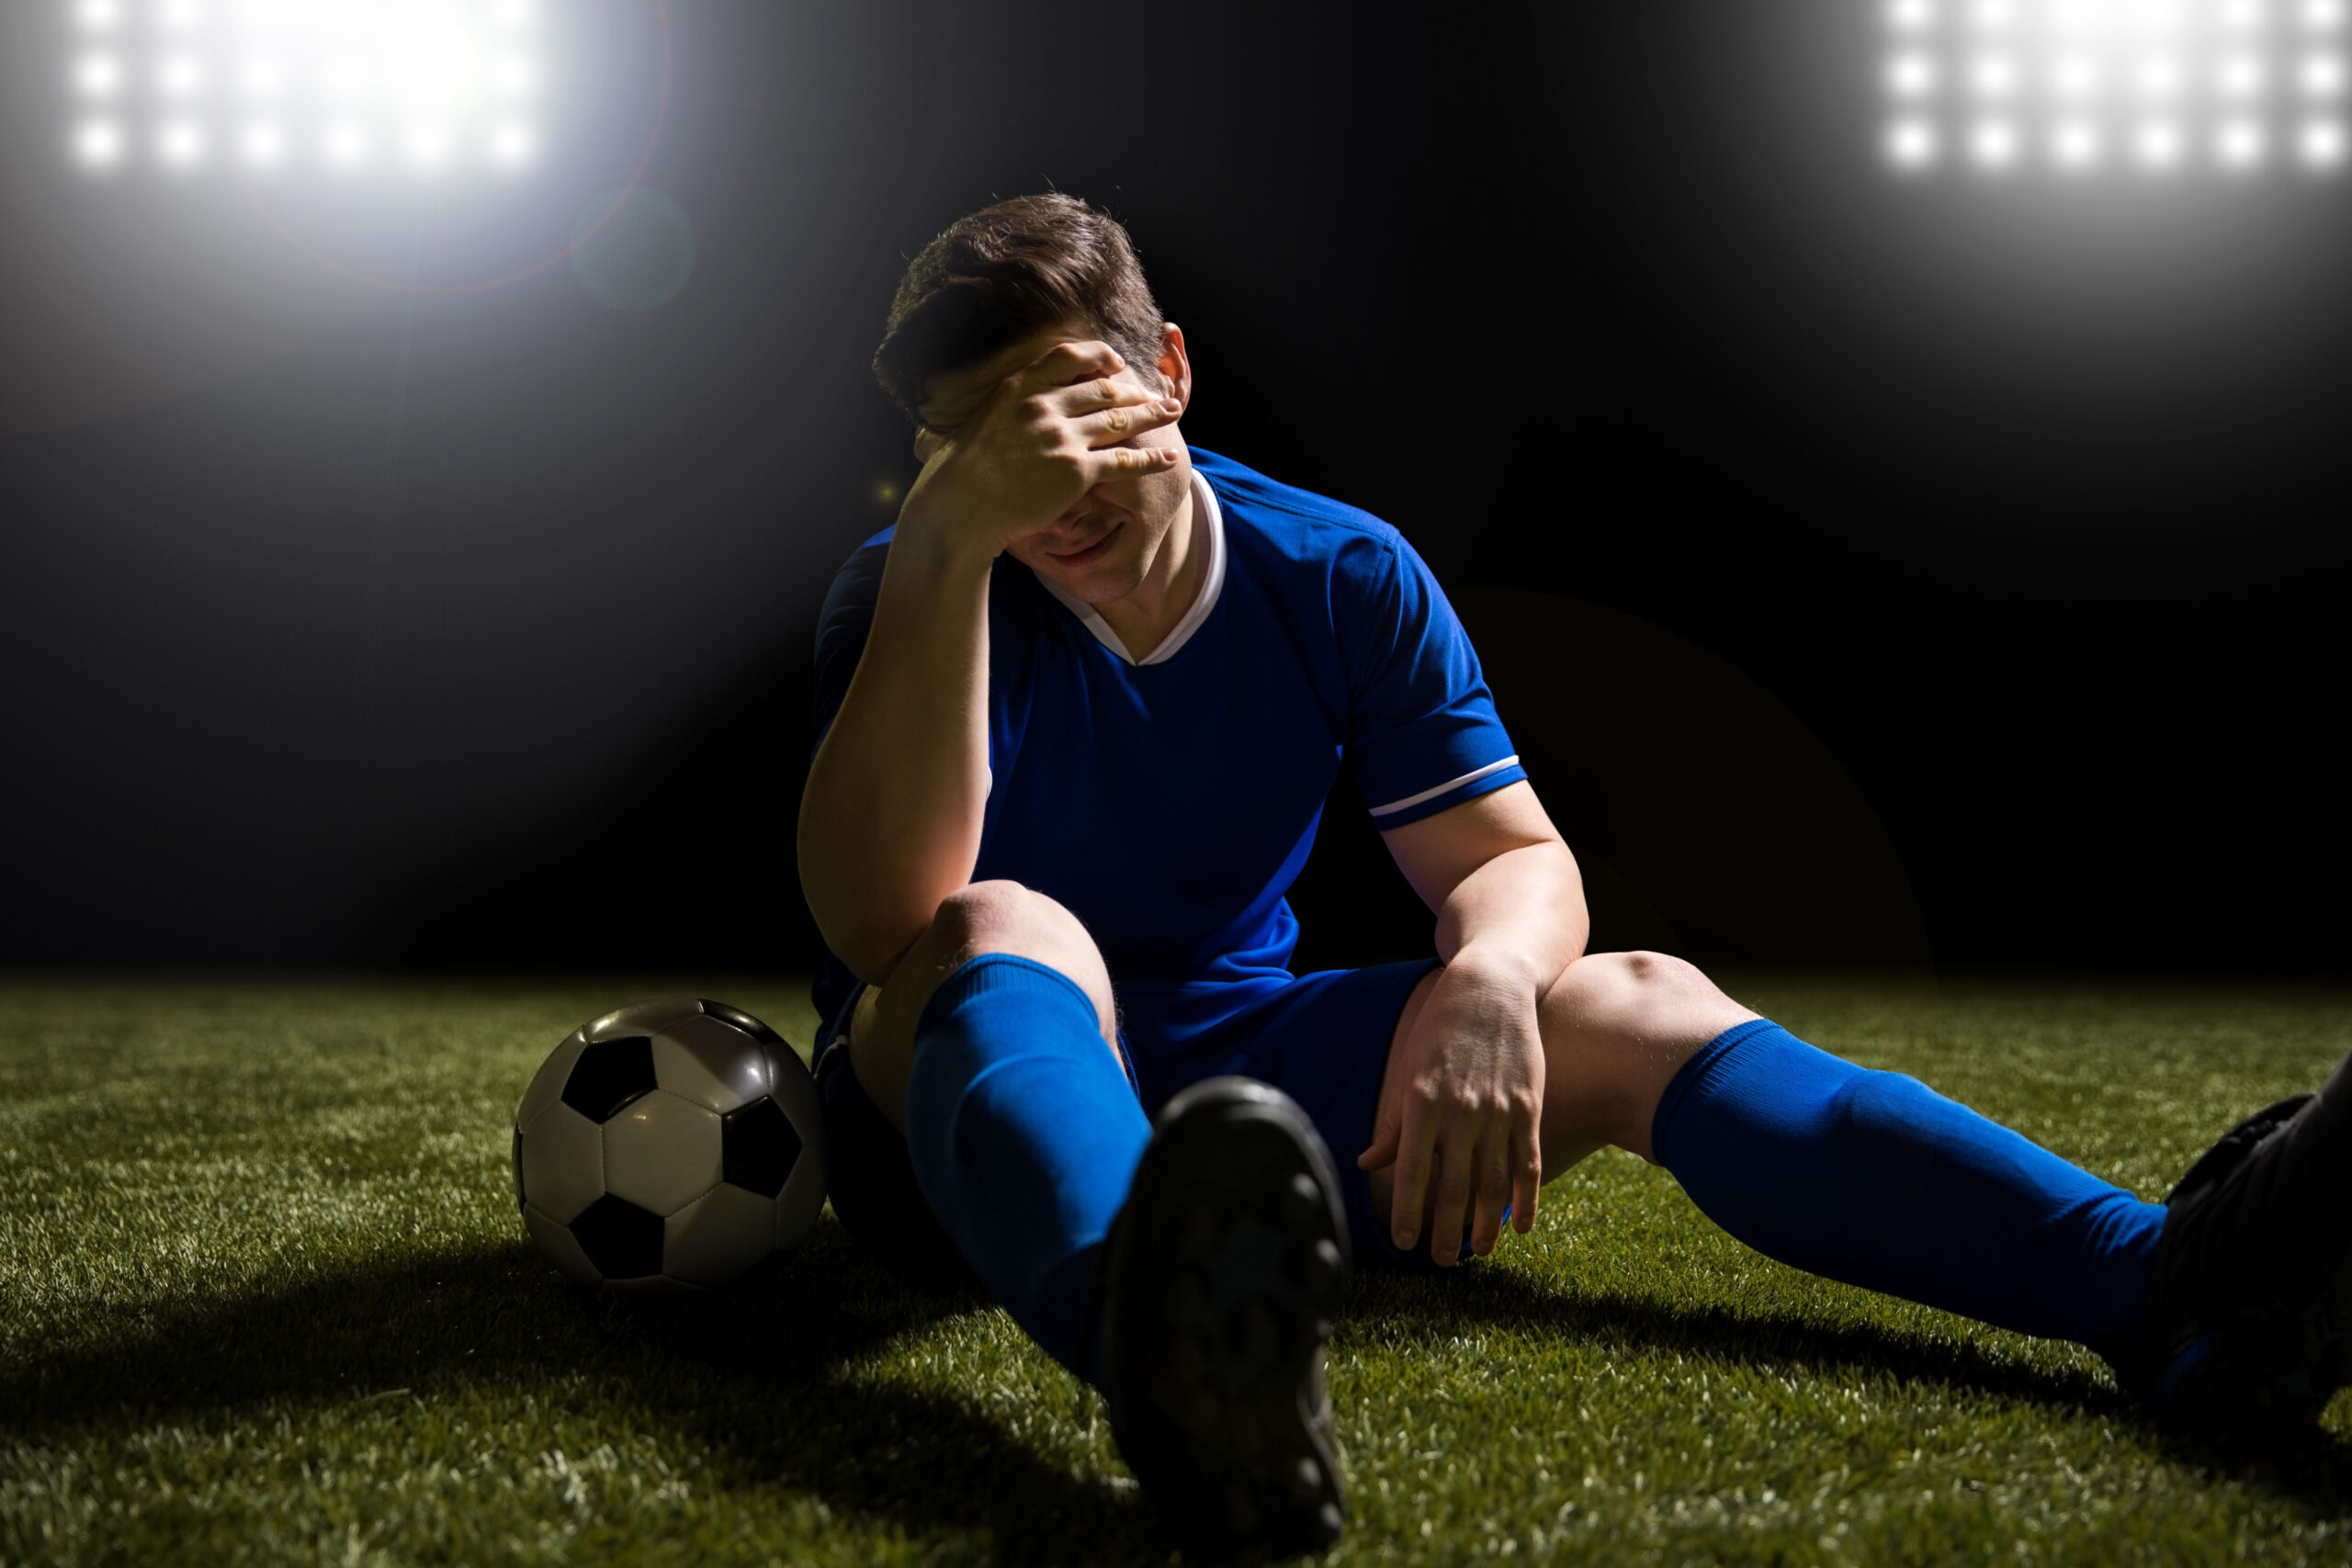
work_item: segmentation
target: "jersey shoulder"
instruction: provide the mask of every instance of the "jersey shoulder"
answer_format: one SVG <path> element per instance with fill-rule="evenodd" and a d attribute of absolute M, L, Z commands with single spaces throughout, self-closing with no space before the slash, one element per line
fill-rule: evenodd
<path fill-rule="evenodd" d="M 1189 448 L 1195 469 L 1209 482 L 1225 514 L 1241 522 L 1283 553 L 1306 557 L 1340 555 L 1368 545 L 1384 554 L 1396 547 L 1402 537 L 1395 527 L 1369 513 L 1325 495 L 1275 480 L 1233 459 L 1203 448 Z"/>

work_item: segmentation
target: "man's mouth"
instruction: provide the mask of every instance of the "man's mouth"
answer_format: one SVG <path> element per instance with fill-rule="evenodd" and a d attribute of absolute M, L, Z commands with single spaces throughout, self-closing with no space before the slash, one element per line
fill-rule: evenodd
<path fill-rule="evenodd" d="M 1114 523 L 1108 531 L 1091 544 L 1074 551 L 1067 552 L 1047 552 L 1050 558 L 1066 567 L 1081 567 L 1091 563 L 1102 557 L 1115 539 L 1124 526 L 1124 523 Z"/>

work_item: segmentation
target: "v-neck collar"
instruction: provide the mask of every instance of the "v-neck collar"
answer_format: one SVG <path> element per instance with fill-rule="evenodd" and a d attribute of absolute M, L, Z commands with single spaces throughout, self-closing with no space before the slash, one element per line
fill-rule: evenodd
<path fill-rule="evenodd" d="M 1189 640 L 1212 612 L 1220 595 L 1227 567 L 1227 549 L 1220 506 L 1212 489 L 1196 467 L 1190 475 L 1197 517 L 1206 524 L 1208 558 L 1204 581 L 1193 605 L 1151 654 L 1140 660 L 1135 660 L 1108 623 L 1090 605 L 1042 573 L 1035 573 L 1039 582 L 1091 632 L 1098 641 L 1125 663 L 1138 667 L 1159 664 L 1172 658 Z"/>

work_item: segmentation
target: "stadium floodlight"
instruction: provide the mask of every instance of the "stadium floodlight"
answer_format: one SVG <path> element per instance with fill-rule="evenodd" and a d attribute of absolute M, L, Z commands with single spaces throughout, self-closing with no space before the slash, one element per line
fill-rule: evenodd
<path fill-rule="evenodd" d="M 74 155 L 85 165 L 96 168 L 110 167 L 120 160 L 123 152 L 123 137 L 119 126 L 108 120 L 87 120 L 77 127 L 73 139 Z"/>
<path fill-rule="evenodd" d="M 286 147 L 284 135 L 276 123 L 257 120 L 247 125 L 241 140 L 241 149 L 247 164 L 266 168 L 277 166 L 284 157 Z"/>
<path fill-rule="evenodd" d="M 79 92 L 89 97 L 112 97 L 121 89 L 122 74 L 119 61 L 112 55 L 94 53 L 85 56 L 77 62 L 74 73 L 74 84 Z"/>
<path fill-rule="evenodd" d="M 1936 161 L 1940 147 L 1934 126 L 1922 120 L 1907 119 L 1898 121 L 1889 128 L 1886 138 L 1887 155 L 1896 166 L 1909 170 L 1925 169 Z"/>
<path fill-rule="evenodd" d="M 525 169 L 541 157 L 541 35 L 545 8 L 536 0 L 58 0 L 67 19 L 67 145 L 74 161 L 96 172 L 148 161 L 180 173 L 219 161 L 242 169 L 310 166 L 341 172 L 385 165 L 419 173 Z"/>
<path fill-rule="evenodd" d="M 156 139 L 158 154 L 166 165 L 175 168 L 187 168 L 202 163 L 208 151 L 203 127 L 194 120 L 175 119 L 165 122 L 159 130 Z"/>
<path fill-rule="evenodd" d="M 2259 166 L 2267 154 L 2267 141 L 2260 124 L 2250 120 L 2236 120 L 2224 124 L 2217 139 L 2217 152 L 2224 166 L 2236 171 L 2248 171 Z"/>
<path fill-rule="evenodd" d="M 2348 96 L 2346 47 L 2347 0 L 1882 0 L 1883 160 L 1898 174 L 1919 177 L 1948 166 L 1936 151 L 1950 146 L 1960 166 L 2016 178 L 2041 171 L 2071 179 L 2107 168 L 2184 176 L 2201 172 L 2235 178 L 2272 164 L 2314 175 L 2334 174 L 2344 163 L 2342 106 Z"/>
<path fill-rule="evenodd" d="M 1975 165 L 1985 170 L 2004 170 L 2017 161 L 2019 150 L 2019 139 L 2015 127 L 2007 121 L 1996 119 L 1979 122 L 1973 129 L 1970 140 L 1970 152 Z"/>
<path fill-rule="evenodd" d="M 2052 152 L 2061 168 L 2070 171 L 2084 171 L 2096 167 L 2102 159 L 2104 146 L 2097 123 L 2086 119 L 2066 119 L 2058 124 L 2052 135 Z"/>
<path fill-rule="evenodd" d="M 356 121 L 344 120 L 331 125 L 322 137 L 321 149 L 326 163 L 334 169 L 346 171 L 357 168 L 369 162 L 373 144 L 366 130 Z"/>

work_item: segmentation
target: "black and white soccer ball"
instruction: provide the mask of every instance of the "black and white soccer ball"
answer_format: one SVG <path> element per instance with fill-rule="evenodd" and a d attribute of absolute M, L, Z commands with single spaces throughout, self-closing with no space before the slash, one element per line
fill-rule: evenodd
<path fill-rule="evenodd" d="M 665 998 L 630 1004 L 584 1024 L 558 1045 L 534 1077 L 517 1109 L 513 1148 L 516 1197 L 526 1228 L 542 1251 L 568 1274 L 586 1283 L 653 1291 L 716 1287 L 805 1238 L 825 1201 L 827 1166 L 821 1104 L 812 1076 L 793 1049 L 767 1025 L 740 1010 L 707 999 Z"/>

